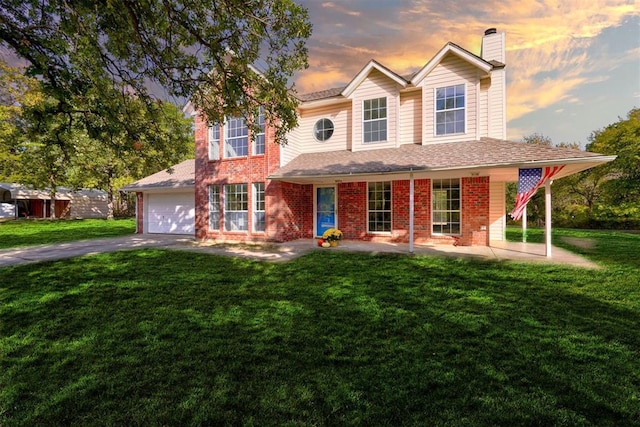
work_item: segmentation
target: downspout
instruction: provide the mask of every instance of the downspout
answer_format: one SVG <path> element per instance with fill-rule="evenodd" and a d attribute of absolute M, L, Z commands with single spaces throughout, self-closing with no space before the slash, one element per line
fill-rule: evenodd
<path fill-rule="evenodd" d="M 525 243 L 527 242 L 527 205 L 525 205 L 522 215 L 522 242 Z"/>

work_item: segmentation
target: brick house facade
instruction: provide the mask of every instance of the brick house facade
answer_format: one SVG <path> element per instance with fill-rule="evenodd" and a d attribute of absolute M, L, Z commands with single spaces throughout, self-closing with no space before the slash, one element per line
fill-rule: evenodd
<path fill-rule="evenodd" d="M 489 245 L 491 241 L 504 239 L 506 224 L 505 183 L 517 181 L 521 168 L 563 165 L 555 180 L 612 159 L 597 154 L 555 147 L 536 146 L 506 140 L 505 35 L 489 28 L 483 36 L 480 55 L 475 55 L 453 43 L 448 43 L 420 69 L 410 76 L 403 77 L 372 59 L 346 86 L 300 95 L 298 111 L 299 126 L 288 134 L 286 146 L 274 143 L 274 130 L 265 122 L 262 133 L 254 137 L 241 119 L 229 117 L 223 124 L 211 124 L 190 106 L 186 109 L 195 119 L 195 156 L 193 180 L 171 185 L 194 190 L 194 234 L 197 239 L 280 242 L 318 237 L 329 227 L 339 228 L 347 240 L 423 243 L 451 243 L 463 245 Z M 132 191 L 156 190 L 161 187 L 152 179 L 143 186 L 130 185 Z M 138 215 L 152 214 L 147 202 L 139 199 L 147 207 Z"/>

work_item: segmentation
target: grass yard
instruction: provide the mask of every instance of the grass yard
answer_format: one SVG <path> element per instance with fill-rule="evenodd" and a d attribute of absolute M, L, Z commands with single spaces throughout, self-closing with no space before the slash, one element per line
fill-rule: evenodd
<path fill-rule="evenodd" d="M 85 239 L 112 237 L 135 233 L 135 218 L 125 219 L 92 219 L 72 220 L 66 219 L 52 220 L 48 219 L 28 220 L 23 219 L 0 222 L 0 249 L 29 246 L 40 244 L 57 243 Z"/>
<path fill-rule="evenodd" d="M 640 426 L 640 234 L 560 231 L 558 236 L 592 240 L 586 248 L 570 245 L 605 266 L 600 270 L 454 259 L 316 251 L 288 263 L 270 263 L 192 253 L 155 250 L 121 252 L 41 264 L 0 269 L 0 425 L 287 425 L 291 426 L 332 425 L 474 425 Z"/>

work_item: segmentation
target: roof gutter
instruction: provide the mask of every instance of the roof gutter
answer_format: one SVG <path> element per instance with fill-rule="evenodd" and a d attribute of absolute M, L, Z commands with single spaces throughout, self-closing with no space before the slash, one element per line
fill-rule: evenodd
<path fill-rule="evenodd" d="M 617 156 L 598 156 L 550 160 L 530 161 L 511 163 L 499 163 L 470 165 L 450 167 L 430 168 L 417 168 L 412 166 L 406 168 L 387 171 L 376 171 L 351 173 L 291 176 L 273 175 L 268 176 L 268 179 L 277 180 L 321 179 L 378 175 L 396 175 L 405 174 L 410 172 L 417 173 L 456 171 L 463 171 L 475 169 L 498 168 L 509 168 L 513 167 L 524 168 L 528 168 L 549 166 L 561 164 L 569 164 L 592 163 L 603 164 L 615 160 Z"/>

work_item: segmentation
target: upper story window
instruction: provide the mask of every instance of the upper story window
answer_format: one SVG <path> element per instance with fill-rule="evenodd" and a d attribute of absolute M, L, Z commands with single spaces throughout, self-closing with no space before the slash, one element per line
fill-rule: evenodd
<path fill-rule="evenodd" d="M 387 141 L 387 103 L 386 98 L 381 98 L 372 99 L 363 101 L 363 142 L 366 143 L 383 141 Z"/>
<path fill-rule="evenodd" d="M 314 126 L 314 135 L 317 140 L 322 142 L 328 140 L 332 135 L 334 131 L 334 124 L 330 119 L 324 118 L 317 121 Z"/>
<path fill-rule="evenodd" d="M 209 127 L 209 160 L 219 160 L 220 156 L 220 128 L 219 124 L 214 124 Z"/>
<path fill-rule="evenodd" d="M 253 155 L 265 154 L 265 130 L 266 132 L 264 109 L 260 106 L 257 120 L 257 124 L 259 128 L 259 132 L 255 134 L 255 139 L 253 143 Z"/>
<path fill-rule="evenodd" d="M 465 84 L 436 88 L 435 105 L 436 103 L 436 135 L 445 135 L 465 132 Z"/>
<path fill-rule="evenodd" d="M 229 117 L 225 125 L 225 130 L 226 130 L 224 143 L 225 147 L 225 158 L 248 156 L 248 128 L 243 118 Z"/>

